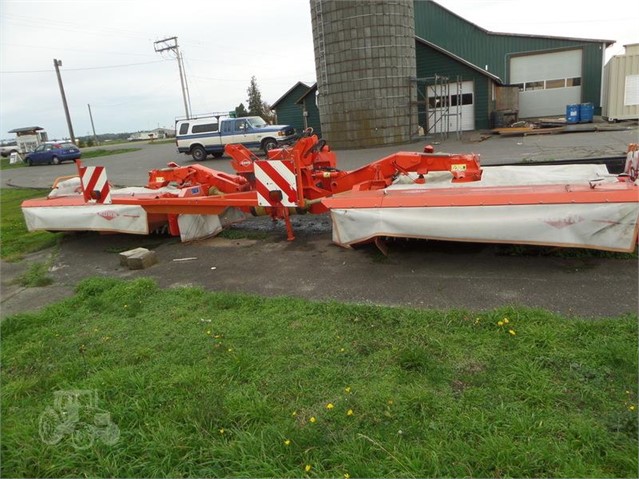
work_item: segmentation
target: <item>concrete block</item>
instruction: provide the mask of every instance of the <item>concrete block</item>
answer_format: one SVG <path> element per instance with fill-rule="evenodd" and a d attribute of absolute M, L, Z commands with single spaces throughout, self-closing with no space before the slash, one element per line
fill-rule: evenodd
<path fill-rule="evenodd" d="M 149 251 L 145 248 L 138 247 L 127 251 L 122 252 L 119 254 L 120 264 L 122 266 L 128 266 L 127 261 L 130 256 L 141 252 L 147 251 Z"/>
<path fill-rule="evenodd" d="M 132 270 L 146 269 L 147 268 L 158 262 L 157 256 L 155 252 L 144 248 L 135 248 L 135 249 L 124 252 L 120 254 L 120 261 L 121 265 L 126 266 Z"/>

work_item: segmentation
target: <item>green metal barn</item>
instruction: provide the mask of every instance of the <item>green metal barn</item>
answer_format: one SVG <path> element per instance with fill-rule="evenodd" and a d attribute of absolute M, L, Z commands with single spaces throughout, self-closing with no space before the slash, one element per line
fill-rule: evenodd
<path fill-rule="evenodd" d="M 408 124 L 411 138 L 428 133 L 460 132 L 504 126 L 519 119 L 554 118 L 566 116 L 567 105 L 590 103 L 595 116 L 602 112 L 602 84 L 606 50 L 615 40 L 577 38 L 490 32 L 431 0 L 413 0 L 416 78 L 405 78 L 405 84 L 411 84 L 410 95 L 405 99 L 406 106 L 394 110 L 395 117 L 407 115 L 408 123 L 395 118 L 397 124 Z M 318 131 L 320 121 L 316 91 L 319 84 L 310 87 L 299 81 L 273 105 L 279 123 L 289 123 L 300 129 L 307 125 Z M 316 58 L 334 30 L 330 22 L 325 25 L 316 7 L 314 24 L 324 29 L 315 32 Z M 385 128 L 389 122 L 368 118 L 361 122 L 360 128 Z M 349 75 L 341 75 L 339 80 L 356 82 L 362 68 L 361 61 Z M 374 75 L 377 49 L 364 55 L 371 58 L 370 75 Z M 359 2 L 359 17 L 367 17 L 366 2 Z M 344 49 L 354 48 L 345 36 L 339 44 Z M 318 79 L 322 77 L 323 62 L 316 59 Z M 333 98 L 333 104 L 343 102 L 345 111 L 351 108 L 344 99 Z M 392 45 L 398 40 L 393 38 L 394 30 L 390 26 L 388 44 Z M 382 26 L 370 34 L 378 43 Z M 518 14 L 509 10 L 508 2 L 504 2 L 504 15 Z M 363 93 L 354 88 L 361 103 Z M 392 7 L 390 0 L 378 0 L 377 5 L 386 2 Z M 311 0 L 326 4 L 334 0 Z M 322 97 L 322 81 L 318 93 Z"/>
<path fill-rule="evenodd" d="M 518 93 L 510 103 L 511 110 L 516 110 L 519 118 L 534 118 L 565 115 L 566 104 L 593 103 L 595 114 L 601 114 L 602 75 L 606 48 L 613 44 L 614 40 L 586 39 L 491 32 L 470 22 L 433 1 L 427 0 L 414 0 L 417 76 L 427 82 L 435 76 L 449 77 L 449 89 L 451 96 L 457 93 L 457 80 L 461 80 L 464 95 L 472 94 L 472 105 L 466 102 L 462 114 L 463 130 L 489 128 L 492 113 L 499 110 L 499 86 L 514 85 Z"/>

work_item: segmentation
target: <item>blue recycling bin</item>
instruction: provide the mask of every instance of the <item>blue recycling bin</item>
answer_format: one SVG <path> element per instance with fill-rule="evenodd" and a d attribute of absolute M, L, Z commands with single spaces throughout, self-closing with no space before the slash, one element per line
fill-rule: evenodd
<path fill-rule="evenodd" d="M 566 106 L 566 122 L 571 124 L 575 124 L 580 122 L 580 104 L 572 104 Z"/>
<path fill-rule="evenodd" d="M 580 123 L 589 123 L 593 122 L 594 105 L 591 103 L 580 103 L 579 113 Z"/>

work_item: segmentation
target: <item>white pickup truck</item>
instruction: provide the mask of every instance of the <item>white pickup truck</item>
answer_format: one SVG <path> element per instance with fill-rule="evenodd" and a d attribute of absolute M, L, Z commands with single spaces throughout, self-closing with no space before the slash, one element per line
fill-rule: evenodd
<path fill-rule="evenodd" d="M 270 125 L 258 116 L 235 118 L 202 117 L 191 119 L 176 120 L 176 143 L 178 151 L 192 156 L 195 161 L 202 161 L 210 154 L 217 158 L 223 156 L 225 145 L 239 143 L 248 148 L 258 148 L 266 152 L 279 146 L 292 143 L 296 137 L 295 127 L 285 125 Z"/>
<path fill-rule="evenodd" d="M 15 141 L 14 142 L 4 143 L 0 144 L 0 156 L 4 157 L 5 158 L 10 156 L 12 152 L 20 152 L 20 148 Z"/>

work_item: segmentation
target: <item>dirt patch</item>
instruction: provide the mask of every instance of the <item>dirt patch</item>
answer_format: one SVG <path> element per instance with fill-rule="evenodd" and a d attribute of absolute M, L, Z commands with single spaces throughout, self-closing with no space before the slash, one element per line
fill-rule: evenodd
<path fill-rule="evenodd" d="M 269 218 L 256 218 L 239 225 L 237 229 L 244 232 L 267 231 L 266 239 L 240 238 L 215 238 L 184 244 L 174 238 L 84 233 L 65 235 L 52 264 L 53 285 L 34 292 L 16 292 L 8 296 L 10 277 L 23 266 L 3 265 L 2 315 L 33 309 L 70 294 L 78 282 L 92 275 L 123 278 L 152 277 L 163 287 L 198 286 L 210 290 L 250 293 L 268 296 L 293 296 L 316 300 L 332 300 L 370 304 L 383 304 L 444 310 L 452 308 L 481 311 L 507 305 L 537 307 L 565 314 L 589 317 L 610 316 L 636 312 L 638 273 L 637 261 L 602 258 L 588 258 L 588 268 L 566 271 L 565 260 L 551 257 L 506 256 L 498 254 L 496 247 L 489 245 L 426 241 L 390 242 L 388 256 L 382 256 L 373 245 L 354 250 L 338 247 L 331 242 L 329 216 L 314 217 L 295 217 L 296 241 L 287 241 L 285 228 L 281 223 L 273 225 Z M 141 246 L 155 250 L 159 263 L 145 270 L 132 272 L 119 264 L 118 252 Z M 41 256 L 35 255 L 24 260 L 25 265 Z M 184 258 L 196 258 L 186 261 L 173 261 Z"/>

